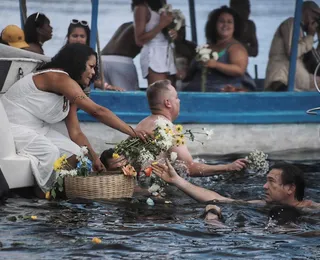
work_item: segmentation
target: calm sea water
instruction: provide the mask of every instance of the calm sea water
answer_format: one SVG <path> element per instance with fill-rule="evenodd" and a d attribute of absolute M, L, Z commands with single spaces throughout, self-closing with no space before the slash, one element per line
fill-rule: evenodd
<path fill-rule="evenodd" d="M 313 211 L 304 213 L 298 224 L 294 224 L 282 226 L 268 226 L 268 214 L 269 208 L 259 206 L 242 204 L 219 204 L 222 210 L 224 227 L 216 227 L 212 225 L 205 224 L 201 216 L 205 205 L 196 202 L 173 188 L 167 199 L 172 201 L 172 204 L 164 204 L 156 201 L 154 206 L 147 206 L 145 197 L 115 201 L 88 201 L 80 200 L 58 201 L 50 201 L 18 197 L 10 198 L 5 205 L 0 206 L 0 259 L 142 259 L 146 258 L 155 259 L 288 259 L 320 259 L 319 239 L 320 235 L 320 211 Z M 263 198 L 263 186 L 266 177 L 247 173 L 237 174 L 227 174 L 218 178 L 193 178 L 194 182 L 225 195 L 245 200 Z M 305 197 L 319 202 L 320 196 L 319 186 L 320 162 L 309 165 L 300 165 L 306 173 L 308 187 Z M 102 244 L 95 244 L 91 241 L 94 236 L 102 240 Z M 29 216 L 37 216 L 37 220 L 31 220 Z"/>
<path fill-rule="evenodd" d="M 257 58 L 250 58 L 250 62 L 248 68 L 249 73 L 254 77 L 254 65 L 258 64 L 258 74 L 259 78 L 264 78 L 270 45 L 274 33 L 278 25 L 286 18 L 294 14 L 295 0 L 271 0 L 267 1 L 257 0 L 251 0 L 251 8 L 252 10 L 250 18 L 255 22 L 257 29 L 257 35 L 259 43 L 259 54 Z M 90 0 L 69 0 L 65 1 L 61 0 L 27 0 L 27 14 L 29 15 L 39 11 L 45 13 L 49 18 L 53 27 L 53 37 L 51 41 L 45 43 L 44 48 L 45 54 L 52 57 L 61 47 L 65 41 L 65 37 L 70 20 L 74 18 L 86 20 L 91 24 L 91 7 Z M 106 44 L 121 23 L 134 19 L 130 7 L 131 0 L 100 0 L 99 9 L 98 25 L 101 48 Z M 228 5 L 229 0 L 196 0 L 196 9 L 197 29 L 198 43 L 201 44 L 205 42 L 204 33 L 204 27 L 208 13 L 213 9 L 224 5 Z M 19 6 L 19 0 L 0 0 L 0 29 L 9 24 L 15 24 L 20 25 Z M 171 0 L 170 2 L 174 7 L 182 10 L 186 17 L 187 21 L 187 25 L 190 25 L 189 18 L 188 0 Z M 142 88 L 146 87 L 146 81 L 142 79 L 140 70 L 139 57 L 136 57 L 135 62 L 138 69 L 140 84 Z M 191 39 L 191 33 L 188 29 L 187 39 Z M 320 4 L 320 0 L 316 0 L 317 3 Z"/>

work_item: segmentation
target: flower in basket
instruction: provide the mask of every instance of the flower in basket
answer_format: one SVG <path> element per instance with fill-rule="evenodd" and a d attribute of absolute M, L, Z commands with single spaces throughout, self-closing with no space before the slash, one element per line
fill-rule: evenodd
<path fill-rule="evenodd" d="M 254 151 L 249 154 L 249 155 L 244 158 L 248 160 L 248 169 L 260 174 L 264 174 L 268 172 L 269 170 L 269 162 L 267 161 L 268 155 L 261 151 L 255 150 Z"/>
<path fill-rule="evenodd" d="M 57 178 L 50 192 L 52 197 L 55 198 L 56 196 L 57 191 L 62 192 L 64 188 L 64 178 L 67 176 L 89 176 L 92 171 L 92 163 L 88 158 L 88 151 L 87 147 L 83 146 L 82 148 L 81 146 L 80 153 L 75 157 L 78 161 L 77 165 L 75 169 L 68 163 L 66 154 L 57 159 L 54 163 L 54 170 L 57 174 Z M 45 196 L 49 197 L 49 194 Z"/>
<path fill-rule="evenodd" d="M 219 56 L 220 55 L 216 52 L 212 51 L 208 44 L 204 44 L 206 45 L 201 45 L 196 47 L 196 57 L 195 57 L 197 61 L 205 63 L 209 61 L 211 59 L 218 60 Z M 201 84 L 201 91 L 204 92 L 205 92 L 206 88 L 207 72 L 207 67 L 203 66 L 202 65 Z"/>

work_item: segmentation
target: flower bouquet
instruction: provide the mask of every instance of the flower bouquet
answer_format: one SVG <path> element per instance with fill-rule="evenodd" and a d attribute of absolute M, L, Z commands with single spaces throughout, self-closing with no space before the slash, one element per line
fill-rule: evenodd
<path fill-rule="evenodd" d="M 212 135 L 212 130 L 210 131 L 205 130 L 204 132 L 193 132 L 188 129 L 184 131 L 182 125 L 175 125 L 163 117 L 159 117 L 155 122 L 155 128 L 153 132 L 155 139 L 149 139 L 145 142 L 138 138 L 130 138 L 122 141 L 115 146 L 115 152 L 113 156 L 117 157 L 122 154 L 134 168 L 139 170 L 139 183 L 147 183 L 151 193 L 156 192 L 162 192 L 166 183 L 153 173 L 152 172 L 151 164 L 155 162 L 162 153 L 167 153 L 170 148 L 174 146 L 185 145 L 185 136 L 192 141 L 195 141 L 195 137 L 194 133 L 205 134 L 208 138 Z M 171 161 L 174 162 L 177 158 L 177 154 L 174 152 L 170 154 Z"/>
<path fill-rule="evenodd" d="M 171 43 L 171 39 L 169 36 L 168 32 L 173 29 L 174 30 L 178 32 L 181 28 L 181 27 L 185 25 L 185 17 L 181 11 L 182 10 L 176 9 L 172 9 L 172 5 L 168 4 L 169 5 L 165 4 L 161 9 L 160 8 L 158 12 L 161 16 L 162 13 L 168 14 L 166 13 L 172 13 L 173 17 L 173 20 L 171 24 L 162 30 L 163 33 L 169 40 Z"/>
<path fill-rule="evenodd" d="M 57 179 L 50 192 L 46 194 L 46 199 L 51 197 L 56 198 L 57 191 L 62 192 L 65 188 L 66 196 L 69 198 L 79 197 L 89 199 L 107 199 L 128 197 L 132 197 L 134 188 L 134 178 L 127 177 L 134 175 L 134 170 L 128 165 L 124 168 L 122 172 L 107 173 L 96 173 L 92 171 L 92 163 L 88 158 L 88 151 L 87 147 L 81 147 L 80 154 L 76 157 L 78 161 L 76 168 L 74 170 L 68 162 L 65 155 L 57 159 L 54 165 L 54 169 L 57 174 Z"/>
<path fill-rule="evenodd" d="M 269 171 L 269 162 L 267 161 L 268 155 L 261 151 L 255 150 L 254 151 L 249 154 L 249 155 L 244 158 L 247 159 L 249 163 L 248 165 L 248 169 L 256 173 L 263 175 Z"/>
<path fill-rule="evenodd" d="M 196 60 L 200 62 L 207 62 L 211 59 L 218 60 L 219 56 L 220 55 L 216 52 L 212 51 L 208 44 L 204 44 L 206 45 L 197 46 L 196 49 Z M 206 90 L 207 72 L 207 67 L 203 66 L 202 65 L 201 84 L 201 92 L 205 92 Z"/>

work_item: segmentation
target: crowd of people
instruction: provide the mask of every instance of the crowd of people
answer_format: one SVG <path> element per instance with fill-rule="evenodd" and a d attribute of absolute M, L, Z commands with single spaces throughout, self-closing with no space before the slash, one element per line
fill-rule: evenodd
<path fill-rule="evenodd" d="M 249 19 L 251 9 L 249 0 L 239 1 L 230 0 L 229 7 L 223 6 L 210 12 L 205 27 L 206 42 L 211 50 L 218 53 L 218 58 L 212 58 L 205 62 L 196 60 L 196 44 L 185 39 L 185 20 L 179 30 L 170 29 L 175 18 L 171 12 L 159 12 L 168 1 L 158 0 L 132 0 L 133 21 L 121 24 L 99 55 L 101 55 L 101 63 L 102 76 L 94 82 L 94 87 L 103 90 L 126 91 L 139 90 L 137 71 L 133 60 L 139 53 L 142 76 L 147 80 L 148 86 L 158 80 L 169 79 L 178 91 L 202 91 L 200 86 L 202 71 L 206 68 L 206 92 L 243 92 L 261 90 L 261 86 L 257 87 L 256 83 L 247 71 L 249 57 L 256 57 L 258 53 L 258 43 L 255 23 Z M 313 78 L 314 70 L 312 52 L 318 52 L 319 47 L 313 48 L 315 34 L 319 34 L 319 25 L 320 9 L 314 1 L 305 1 L 303 5 L 295 85 L 295 91 L 311 91 L 316 90 Z M 287 91 L 289 63 L 294 18 L 290 17 L 281 23 L 275 34 L 271 45 L 264 87 L 264 91 Z M 37 12 L 28 17 L 24 26 L 24 32 L 15 25 L 10 25 L 3 29 L 0 40 L 1 43 L 44 55 L 43 44 L 52 38 L 52 27 L 49 19 L 45 14 Z M 90 29 L 87 21 L 72 19 L 68 28 L 65 44 L 78 43 L 89 45 L 90 39 Z"/>
<path fill-rule="evenodd" d="M 1 98 L 9 119 L 17 153 L 28 157 L 31 161 L 32 170 L 38 185 L 43 191 L 47 191 L 55 180 L 54 163 L 62 154 L 67 154 L 69 164 L 76 167 L 76 155 L 82 145 L 88 147 L 90 159 L 93 163 L 93 169 L 97 171 L 122 167 L 118 165 L 109 163 L 111 151 L 104 152 L 101 157 L 97 154 L 82 131 L 77 115 L 77 108 L 82 109 L 102 123 L 126 134 L 131 137 L 138 137 L 142 139 L 153 138 L 152 132 L 155 126 L 155 119 L 161 117 L 171 123 L 179 114 L 180 102 L 176 88 L 177 80 L 184 82 L 182 90 L 189 91 L 200 91 L 201 76 L 203 68 L 207 68 L 207 82 L 206 90 L 212 92 L 243 92 L 256 90 L 255 83 L 247 72 L 248 58 L 258 56 L 258 44 L 254 22 L 249 20 L 250 8 L 250 1 L 230 1 L 230 7 L 223 6 L 210 12 L 205 28 L 206 41 L 210 49 L 220 55 L 217 59 L 212 58 L 206 61 L 199 61 L 195 58 L 196 54 L 194 43 L 185 39 L 185 21 L 179 31 L 168 29 L 174 18 L 171 12 L 158 13 L 165 1 L 157 0 L 132 0 L 133 21 L 122 24 L 114 34 L 101 53 L 102 76 L 98 77 L 98 54 L 89 46 L 90 38 L 90 29 L 87 21 L 72 19 L 68 27 L 65 44 L 53 58 L 34 72 L 17 81 Z M 103 90 L 130 91 L 139 89 L 137 72 L 132 60 L 140 53 L 142 75 L 148 82 L 147 94 L 151 115 L 140 122 L 135 129 L 124 122 L 108 109 L 97 104 L 88 97 L 87 88 L 93 82 L 95 87 Z M 275 202 L 296 207 L 315 207 L 319 204 L 303 200 L 304 190 L 304 180 L 301 171 L 290 165 L 277 165 L 269 172 L 265 186 L 267 198 L 263 201 L 252 201 L 248 203 L 268 203 Z M 38 11 L 27 18 L 23 31 L 18 26 L 10 25 L 1 31 L 1 43 L 40 54 L 44 54 L 43 44 L 51 39 L 53 31 L 48 17 Z M 266 80 L 266 90 L 283 91 L 287 89 L 287 79 L 293 19 L 289 18 L 280 25 L 272 42 Z M 300 91 L 313 90 L 312 73 L 308 72 L 302 57 L 313 48 L 313 36 L 319 31 L 317 21 L 320 9 L 313 1 L 306 1 L 303 5 L 295 90 Z M 165 164 L 152 165 L 154 173 L 167 182 L 173 184 L 196 200 L 204 202 L 216 200 L 229 202 L 234 200 L 217 193 L 191 184 L 177 174 L 167 160 Z M 190 176 L 208 176 L 233 171 L 239 171 L 247 167 L 247 159 L 239 159 L 229 164 L 209 165 L 195 162 L 185 144 L 171 148 L 186 165 Z M 52 124 L 65 120 L 69 138 L 52 129 Z M 177 67 L 177 62 L 184 65 Z M 212 206 L 208 212 L 214 211 Z"/>

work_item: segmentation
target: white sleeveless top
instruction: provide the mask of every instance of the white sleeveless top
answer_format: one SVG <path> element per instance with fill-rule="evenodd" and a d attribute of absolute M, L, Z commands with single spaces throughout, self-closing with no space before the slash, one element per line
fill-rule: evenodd
<path fill-rule="evenodd" d="M 10 123 L 17 125 L 21 125 L 33 129 L 40 129 L 47 123 L 51 124 L 59 122 L 65 119 L 69 112 L 69 101 L 64 96 L 53 93 L 40 90 L 36 87 L 32 76 L 50 72 L 69 74 L 60 70 L 46 70 L 35 73 L 29 74 L 15 83 L 9 89 L 1 98 Z"/>
<path fill-rule="evenodd" d="M 175 65 L 173 48 L 169 44 L 169 42 L 162 32 L 159 32 L 155 37 L 145 44 L 143 46 L 140 53 L 140 62 L 142 75 L 145 79 L 149 72 L 149 68 L 158 73 L 166 73 L 170 75 L 176 74 L 176 67 Z M 149 13 L 150 11 L 151 16 L 146 26 L 145 31 L 148 32 L 150 31 L 158 25 L 160 20 L 160 15 L 149 7 L 148 6 Z"/>
<path fill-rule="evenodd" d="M 148 32 L 155 28 L 159 23 L 160 21 L 160 16 L 157 12 L 153 11 L 150 7 L 148 7 L 149 13 L 150 11 L 151 16 L 147 24 L 146 23 L 145 31 Z M 160 32 L 151 40 L 146 44 L 149 44 L 160 43 L 167 45 L 168 43 L 168 41 L 162 32 Z"/>

